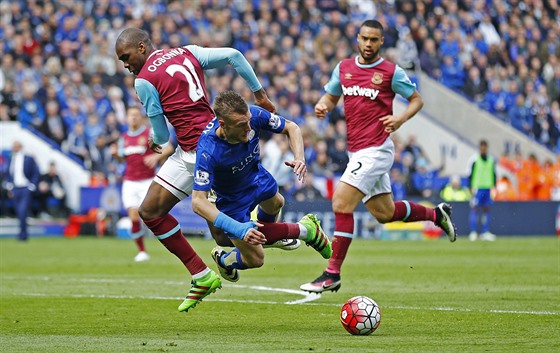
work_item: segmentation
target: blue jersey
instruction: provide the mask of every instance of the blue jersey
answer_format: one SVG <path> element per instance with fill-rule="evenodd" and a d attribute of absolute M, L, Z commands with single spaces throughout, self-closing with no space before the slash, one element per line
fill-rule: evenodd
<path fill-rule="evenodd" d="M 260 155 L 259 136 L 261 129 L 277 133 L 283 132 L 286 122 L 284 118 L 257 106 L 249 106 L 251 117 L 250 124 L 251 128 L 250 137 L 248 143 L 231 144 L 216 135 L 216 131 L 219 126 L 218 120 L 214 118 L 207 126 L 200 137 L 197 147 L 197 154 L 193 190 L 208 191 L 212 188 L 219 197 L 229 198 L 233 195 L 240 194 L 249 189 L 256 183 L 260 172 L 265 169 L 260 165 Z"/>

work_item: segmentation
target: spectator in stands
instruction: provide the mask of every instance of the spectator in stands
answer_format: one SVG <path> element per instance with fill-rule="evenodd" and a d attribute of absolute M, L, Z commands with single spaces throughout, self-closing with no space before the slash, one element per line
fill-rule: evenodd
<path fill-rule="evenodd" d="M 419 57 L 419 61 L 421 69 L 425 71 L 429 76 L 437 80 L 440 78 L 441 74 L 440 67 L 441 69 L 441 59 L 437 51 L 435 42 L 432 38 L 427 38 L 424 43 L 423 49 L 420 53 Z"/>
<path fill-rule="evenodd" d="M 82 122 L 77 122 L 74 126 L 73 130 L 69 134 L 66 143 L 63 147 L 66 152 L 70 152 L 84 162 L 89 162 L 90 155 L 89 154 L 89 148 L 86 135 L 85 136 L 84 126 Z"/>
<path fill-rule="evenodd" d="M 522 92 L 516 96 L 515 103 L 508 108 L 508 118 L 512 126 L 522 132 L 529 136 L 533 136 L 533 131 L 534 119 L 528 108 L 525 105 L 525 97 Z"/>
<path fill-rule="evenodd" d="M 303 186 L 302 186 L 295 191 L 293 195 L 293 199 L 299 202 L 310 201 L 325 200 L 325 198 L 319 189 L 314 186 L 315 177 L 312 173 L 308 171 L 305 178 Z"/>
<path fill-rule="evenodd" d="M 60 114 L 59 105 L 56 100 L 49 100 L 46 104 L 46 117 L 42 124 L 40 128 L 40 132 L 60 146 L 67 138 L 67 131 L 66 126 L 63 119 Z"/>
<path fill-rule="evenodd" d="M 28 236 L 27 217 L 30 210 L 32 199 L 32 194 L 36 192 L 40 177 L 40 172 L 38 166 L 33 157 L 24 153 L 22 144 L 18 141 L 14 141 L 12 147 L 12 152 L 9 167 L 7 182 L 8 193 L 14 205 L 16 215 L 19 221 L 19 226 L 18 241 L 28 241 Z"/>
<path fill-rule="evenodd" d="M 109 100 L 111 107 L 111 111 L 108 111 L 105 117 L 106 122 L 109 114 L 114 114 L 117 121 L 126 121 L 126 105 L 123 101 L 123 91 L 117 86 L 111 86 L 108 91 L 107 96 Z"/>
<path fill-rule="evenodd" d="M 333 15 L 320 9 L 325 1 L 289 2 L 287 11 L 282 10 L 279 2 L 264 1 L 257 10 L 250 6 L 220 5 L 220 11 L 228 12 L 225 16 L 215 16 L 216 2 L 201 2 L 199 10 L 181 11 L 175 2 L 158 2 L 133 21 L 140 27 L 155 28 L 162 47 L 178 43 L 178 36 L 186 42 L 204 45 L 211 42 L 207 33 L 218 33 L 220 38 L 232 37 L 259 71 L 273 101 L 279 102 L 281 97 L 301 91 L 300 98 L 295 101 L 287 100 L 290 111 L 300 110 L 302 116 L 308 116 L 304 124 L 321 134 L 325 126 L 315 129 L 309 116 L 333 65 L 355 44 L 356 18 L 364 18 L 366 12 L 356 13 L 356 9 L 365 7 L 386 25 L 385 44 L 388 59 L 405 32 L 409 31 L 419 51 L 420 67 L 431 76 L 440 79 L 442 56 L 454 56 L 464 68 L 464 76 L 468 75 L 472 66 L 478 67 L 482 81 L 506 80 L 514 76 L 521 88 L 531 81 L 530 88 L 522 93 L 528 98 L 527 108 L 532 108 L 531 97 L 540 84 L 546 86 L 547 96 L 540 105 L 549 106 L 560 97 L 560 69 L 557 64 L 560 50 L 555 9 L 546 2 L 458 2 L 448 1 L 426 2 L 380 2 L 368 5 L 363 1 L 353 1 L 353 6 L 332 5 L 337 13 Z M 91 99 L 91 87 L 101 87 L 109 96 L 115 83 L 121 87 L 125 107 L 138 103 L 131 75 L 124 75 L 122 67 L 117 67 L 110 44 L 133 15 L 119 5 L 83 6 L 84 2 L 47 2 L 12 2 L 15 10 L 4 13 L 2 31 L 3 52 L 0 67 L 6 83 L 1 87 L 0 120 L 15 120 L 22 104 L 21 89 L 24 82 L 41 87 L 36 95 L 44 108 L 47 100 L 57 99 L 69 132 L 77 120 L 84 122 L 91 111 L 82 107 Z M 211 87 L 234 88 L 235 74 L 226 70 L 215 76 L 227 78 L 209 86 L 209 97 L 215 97 L 219 92 Z M 111 109 L 123 120 L 122 109 L 112 104 L 117 100 L 111 100 Z M 224 32 L 224 17 L 232 24 L 231 35 Z M 473 96 L 466 77 L 463 93 Z M 552 141 L 552 150 L 559 149 L 558 141 Z M 336 23 L 336 29 L 330 30 L 330 22 Z M 24 36 L 29 45 L 20 45 Z M 324 41 L 319 33 L 327 30 Z M 69 114 L 68 105 L 76 108 Z M 252 36 L 250 42 L 246 42 L 246 35 Z M 291 72 L 297 79 L 289 78 Z M 310 87 L 305 78 L 310 77 Z M 503 77 L 505 67 L 508 75 Z"/>
<path fill-rule="evenodd" d="M 441 75 L 440 80 L 442 84 L 451 89 L 456 90 L 461 90 L 464 85 L 464 73 L 461 64 L 453 57 L 448 55 L 443 57 L 443 61 L 441 69 Z"/>
<path fill-rule="evenodd" d="M 418 66 L 419 61 L 418 52 L 416 45 L 409 30 L 401 32 L 397 41 L 396 47 L 398 51 L 397 58 L 398 63 L 403 69 L 408 70 L 415 70 Z"/>
<path fill-rule="evenodd" d="M 409 134 L 407 141 L 403 148 L 402 152 L 408 153 L 412 156 L 413 168 L 410 172 L 414 172 L 414 165 L 418 160 L 422 159 L 429 164 L 429 160 L 422 147 L 418 142 L 415 134 Z"/>
<path fill-rule="evenodd" d="M 287 197 L 293 193 L 291 193 L 294 180 L 294 172 L 284 164 L 286 161 L 290 161 L 294 159 L 294 155 L 290 149 L 289 143 L 285 136 L 281 134 L 274 134 L 272 138 L 264 144 L 263 153 L 262 165 L 274 178 L 277 182 L 279 188 L 279 192 Z"/>
<path fill-rule="evenodd" d="M 540 164 L 535 154 L 531 153 L 527 158 L 522 159 L 521 166 L 516 172 L 518 192 L 519 196 L 519 200 L 523 201 L 527 201 L 536 199 L 536 191 L 538 183 L 538 178 L 540 170 Z"/>
<path fill-rule="evenodd" d="M 560 65 L 559 60 L 560 55 L 557 57 L 552 55 L 551 58 L 557 58 L 553 60 L 558 63 L 552 68 L 553 73 L 551 77 L 545 81 L 546 83 L 547 91 L 550 101 L 560 101 Z M 546 69 L 546 64 L 545 67 Z"/>
<path fill-rule="evenodd" d="M 481 104 L 482 107 L 490 112 L 498 115 L 503 118 L 506 111 L 505 98 L 505 93 L 502 89 L 498 80 L 493 80 L 495 81 L 490 82 L 490 89 L 485 95 Z"/>
<path fill-rule="evenodd" d="M 119 123 L 116 115 L 114 112 L 110 112 L 107 116 L 103 125 L 103 130 L 102 134 L 104 138 L 107 145 L 112 145 L 110 144 L 116 143 L 119 138 L 121 133 L 124 129 Z"/>
<path fill-rule="evenodd" d="M 426 199 L 429 199 L 433 197 L 436 190 L 436 180 L 439 176 L 439 172 L 443 169 L 443 165 L 439 168 L 430 168 L 428 161 L 424 158 L 419 158 L 415 164 L 415 170 L 411 177 L 412 182 L 415 190 L 419 191 L 419 195 Z"/>
<path fill-rule="evenodd" d="M 465 82 L 464 91 L 466 95 L 477 103 L 481 103 L 483 99 L 485 93 L 487 89 L 487 84 L 484 78 L 481 77 L 479 68 L 475 66 L 471 66 L 468 71 L 468 75 Z"/>
<path fill-rule="evenodd" d="M 29 82 L 24 82 L 22 88 L 23 98 L 20 109 L 17 115 L 17 119 L 20 123 L 22 127 L 26 128 L 31 127 L 39 129 L 45 118 L 45 111 L 39 100 L 34 96 L 37 90 L 35 85 Z"/>
<path fill-rule="evenodd" d="M 541 200 L 546 201 L 551 200 L 552 195 L 552 191 L 554 187 L 556 177 L 554 168 L 553 161 L 549 159 L 546 159 L 543 164 L 539 171 L 536 188 L 535 194 L 537 200 Z"/>
<path fill-rule="evenodd" d="M 552 166 L 553 184 L 551 191 L 551 200 L 556 201 L 560 201 L 560 153 L 556 153 L 556 159 Z"/>
<path fill-rule="evenodd" d="M 394 200 L 405 200 L 407 196 L 406 186 L 405 183 L 405 179 L 401 172 L 401 170 L 397 168 L 391 168 L 391 188 Z"/>
<path fill-rule="evenodd" d="M 348 155 L 346 141 L 345 137 L 336 137 L 332 146 L 328 151 L 328 155 L 331 162 L 330 169 L 334 174 L 339 175 L 343 173 L 347 166 L 349 160 Z"/>
<path fill-rule="evenodd" d="M 86 137 L 86 143 L 90 146 L 94 146 L 98 137 L 102 135 L 104 129 L 103 122 L 100 118 L 94 111 L 88 114 L 84 127 L 84 133 Z"/>
<path fill-rule="evenodd" d="M 40 210 L 41 214 L 45 214 L 49 217 L 62 217 L 67 215 L 66 198 L 66 194 L 64 186 L 59 176 L 55 161 L 50 161 L 47 173 L 41 175 L 38 187 L 38 195 L 40 202 Z"/>
<path fill-rule="evenodd" d="M 488 13 L 485 13 L 483 16 L 482 21 L 479 23 L 478 28 L 485 42 L 489 47 L 493 45 L 498 45 L 501 39 L 499 34 L 493 24 L 492 19 Z"/>
<path fill-rule="evenodd" d="M 471 198 L 471 194 L 469 188 L 463 186 L 461 178 L 459 175 L 452 175 L 449 179 L 449 183 L 441 190 L 440 195 L 441 199 L 448 202 L 456 202 L 469 201 Z"/>
<path fill-rule="evenodd" d="M 496 201 L 514 201 L 518 200 L 518 196 L 517 191 L 509 177 L 504 175 L 499 178 L 496 184 L 495 190 L 493 198 Z"/>
<path fill-rule="evenodd" d="M 552 120 L 550 116 L 546 107 L 541 106 L 536 107 L 536 114 L 533 126 L 533 135 L 535 139 L 544 145 L 549 147 L 553 147 L 558 137 L 558 132 L 555 131 L 555 127 L 552 123 Z"/>
<path fill-rule="evenodd" d="M 469 235 L 469 240 L 473 241 L 477 240 L 480 234 L 480 239 L 488 241 L 494 241 L 496 236 L 489 231 L 490 219 L 490 208 L 492 204 L 492 199 L 491 190 L 495 187 L 497 179 L 496 172 L 496 167 L 494 159 L 488 152 L 488 144 L 486 140 L 479 141 L 479 153 L 472 157 L 470 161 L 470 169 L 469 184 L 472 195 L 469 222 L 471 231 Z M 480 218 L 480 232 L 479 231 L 479 216 Z"/>

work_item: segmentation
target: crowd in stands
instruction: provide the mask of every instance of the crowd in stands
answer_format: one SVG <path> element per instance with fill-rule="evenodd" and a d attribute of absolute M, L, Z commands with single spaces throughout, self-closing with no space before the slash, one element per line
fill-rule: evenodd
<path fill-rule="evenodd" d="M 313 109 L 336 63 L 356 53 L 356 32 L 365 19 L 377 18 L 385 27 L 384 55 L 407 70 L 422 70 L 452 89 L 461 92 L 481 106 L 560 154 L 560 7 L 557 0 L 532 1 L 448 0 L 401 1 L 327 0 L 188 0 L 97 0 L 73 1 L 51 0 L 0 0 L 0 120 L 18 120 L 23 127 L 33 130 L 84 164 L 92 173 L 92 185 L 103 185 L 118 178 L 123 168 L 111 158 L 110 147 L 125 128 L 125 107 L 139 104 L 133 85 L 134 79 L 113 54 L 115 39 L 124 28 L 134 26 L 148 31 L 157 49 L 192 44 L 209 47 L 229 46 L 240 50 L 249 60 L 280 114 L 298 123 L 304 135 L 306 157 L 313 180 L 326 179 L 326 183 L 310 183 L 296 188 L 291 175 L 275 174 L 283 191 L 297 199 L 330 198 L 333 180 L 344 170 L 347 160 L 343 110 L 335 109 L 325 121 L 315 118 Z M 398 145 L 393 178 L 396 198 L 414 195 L 433 198 L 444 185 L 433 185 L 440 168 L 431 169 L 427 154 L 411 141 Z M 244 81 L 230 69 L 208 71 L 206 84 L 211 101 L 222 90 L 235 89 L 250 102 L 252 95 Z M 282 160 L 290 158 L 282 141 L 271 139 L 262 144 L 263 164 L 272 171 Z"/>

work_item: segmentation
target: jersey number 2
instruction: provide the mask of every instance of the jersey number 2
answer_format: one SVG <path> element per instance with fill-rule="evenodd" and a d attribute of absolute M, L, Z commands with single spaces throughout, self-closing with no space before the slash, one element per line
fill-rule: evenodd
<path fill-rule="evenodd" d="M 195 102 L 202 98 L 204 94 L 201 83 L 198 77 L 195 69 L 191 61 L 187 58 L 184 58 L 183 65 L 175 64 L 171 64 L 166 68 L 166 72 L 172 77 L 178 72 L 184 75 L 188 83 L 189 89 L 189 96 L 192 101 Z"/>

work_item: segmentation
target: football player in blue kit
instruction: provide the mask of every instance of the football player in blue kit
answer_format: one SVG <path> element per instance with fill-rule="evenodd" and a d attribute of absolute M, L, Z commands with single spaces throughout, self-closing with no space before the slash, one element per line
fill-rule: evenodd
<path fill-rule="evenodd" d="M 239 278 L 238 270 L 263 266 L 264 260 L 263 244 L 270 244 L 283 239 L 301 239 L 316 250 L 326 259 L 330 258 L 332 251 L 331 243 L 323 231 L 315 214 L 307 214 L 298 223 L 275 223 L 276 218 L 284 204 L 284 198 L 278 191 L 278 186 L 273 176 L 260 164 L 259 132 L 263 130 L 287 135 L 295 159 L 284 163 L 292 168 L 299 181 L 303 181 L 307 171 L 304 158 L 301 131 L 295 123 L 257 106 L 249 106 L 240 95 L 233 91 L 226 91 L 217 96 L 213 106 L 216 117 L 207 125 L 198 142 L 194 178 L 192 201 L 193 210 L 215 226 L 212 233 L 218 244 L 220 235 L 218 229 L 223 231 L 236 248 L 228 252 L 217 245 L 212 251 L 212 256 L 225 280 L 236 282 Z M 215 205 L 207 199 L 211 189 L 215 191 L 217 197 Z M 250 213 L 257 206 L 257 221 L 250 221 Z"/>

